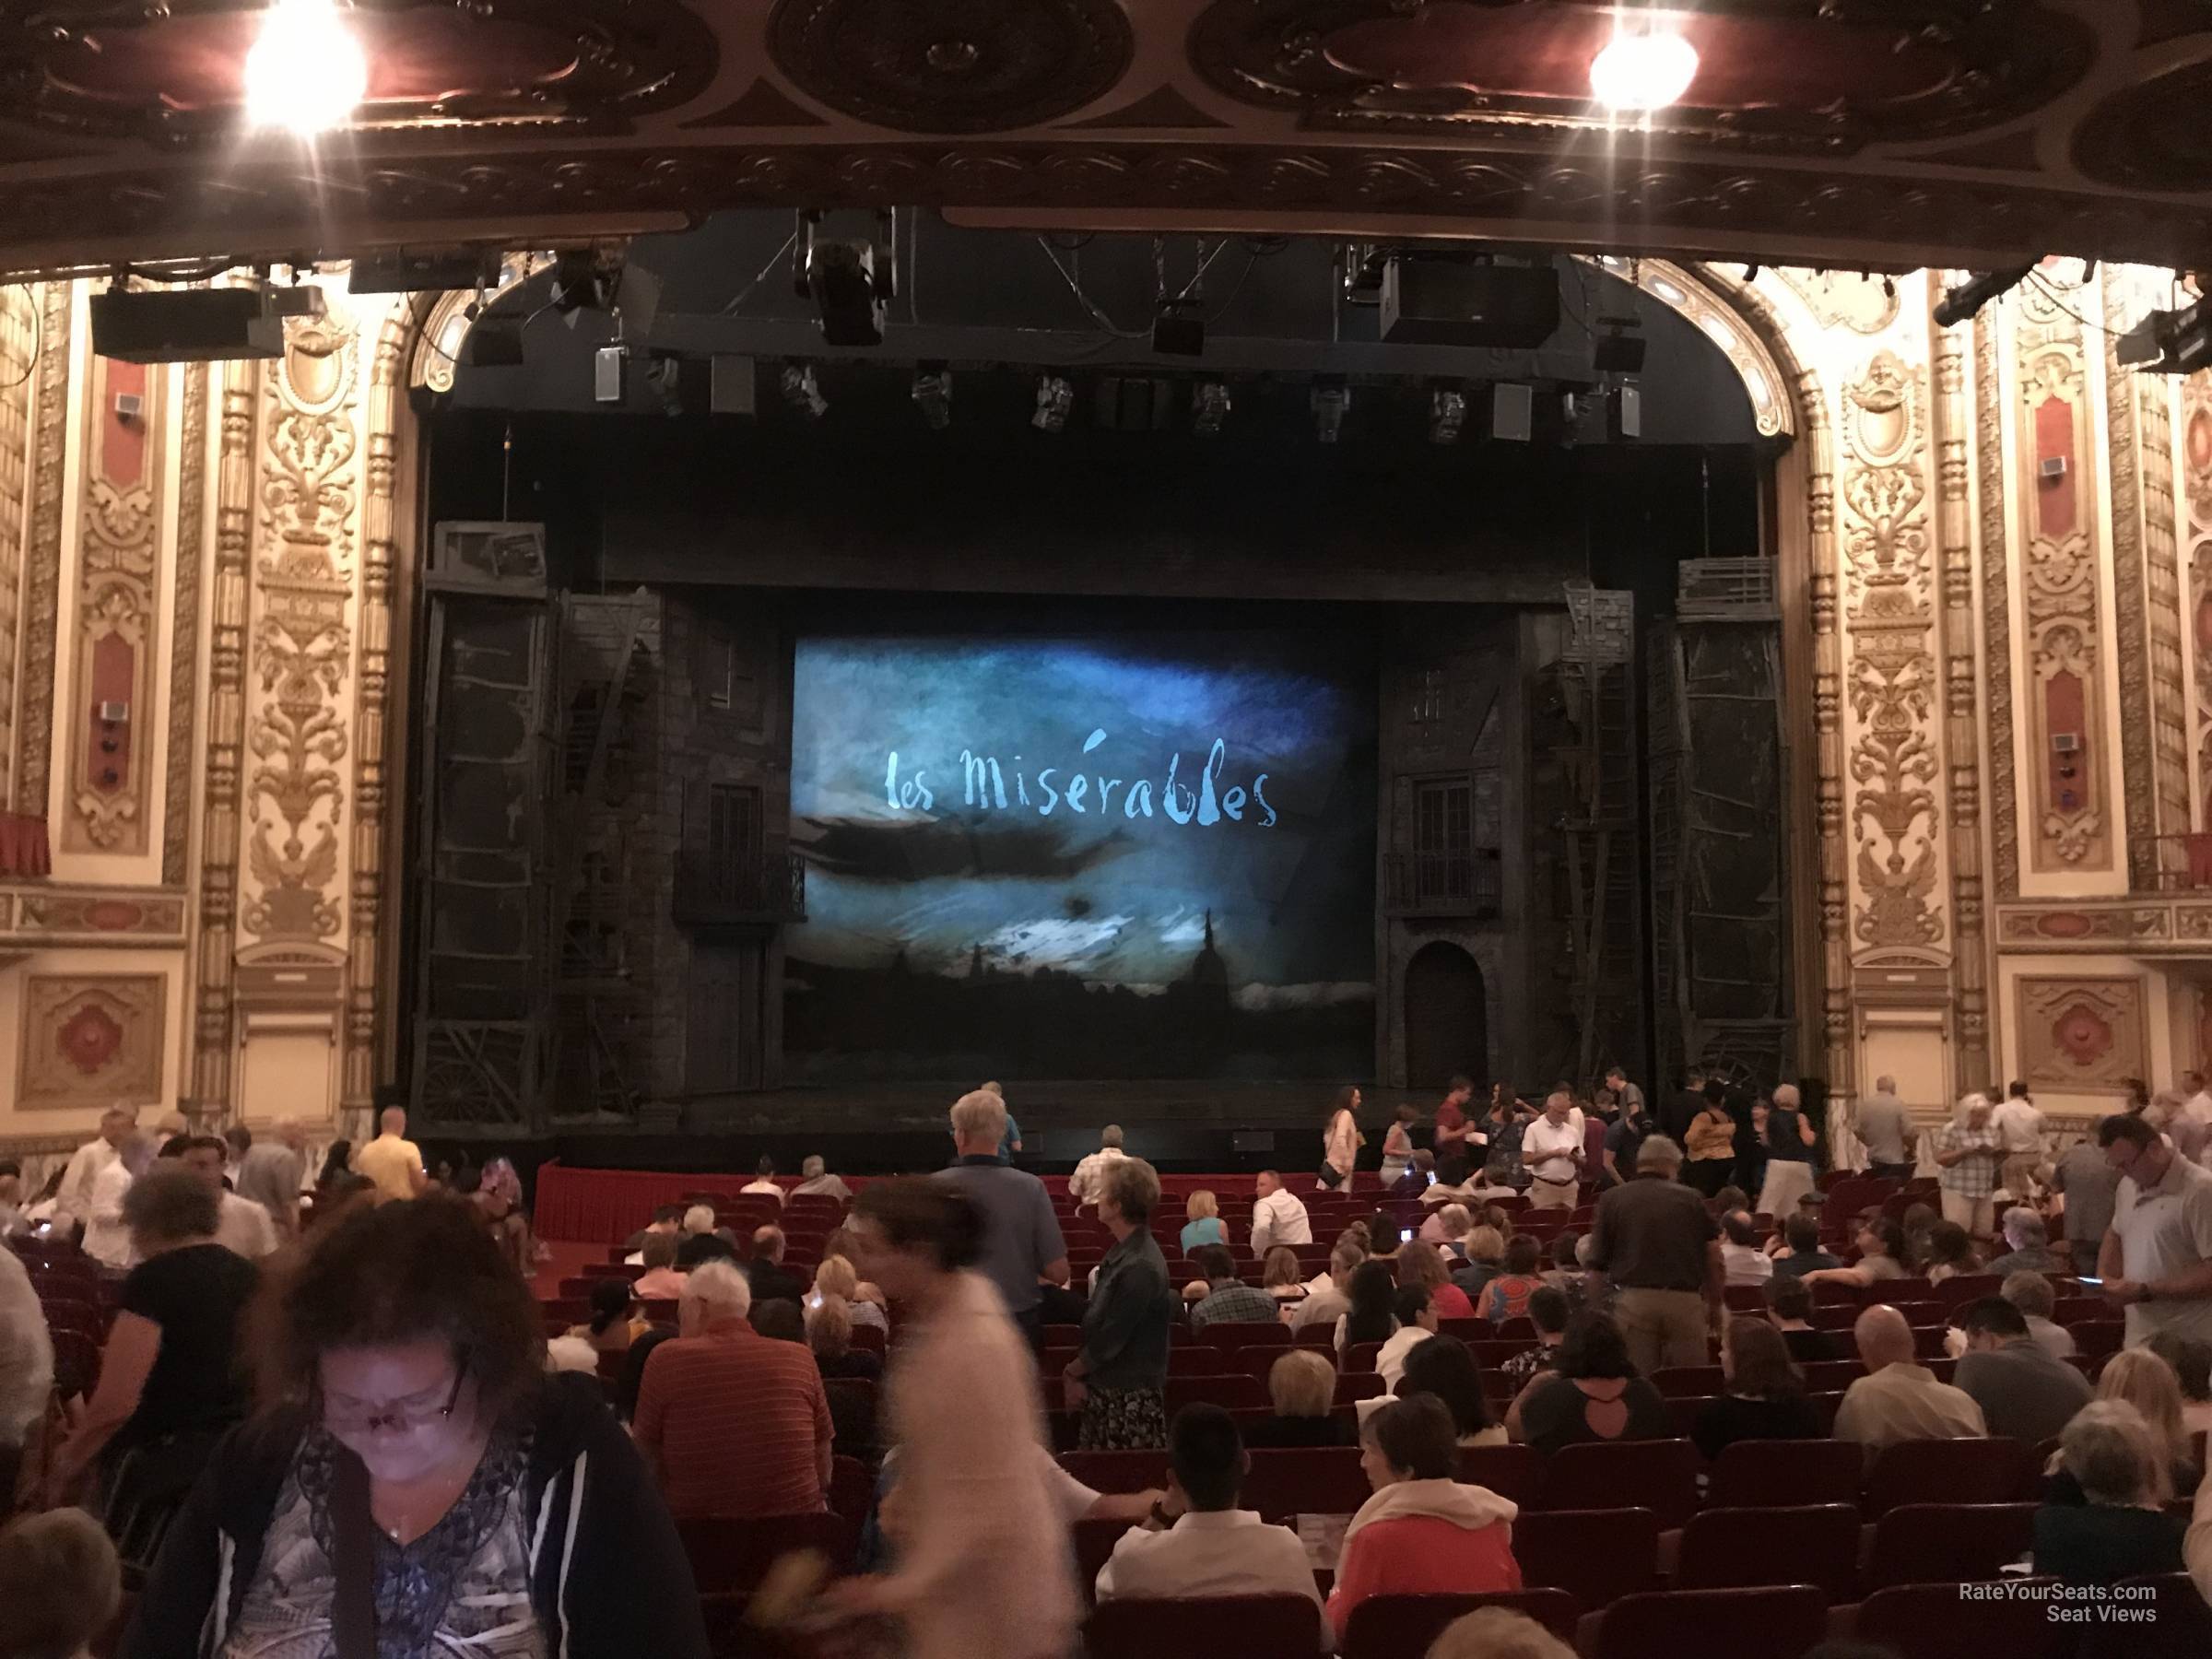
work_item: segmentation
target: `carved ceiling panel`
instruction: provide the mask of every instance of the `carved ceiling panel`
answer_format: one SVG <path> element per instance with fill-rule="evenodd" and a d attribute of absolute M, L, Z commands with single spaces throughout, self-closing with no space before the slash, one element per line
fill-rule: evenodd
<path fill-rule="evenodd" d="M 1218 218 L 1221 228 L 1440 233 L 1841 268 L 1992 265 L 2053 252 L 2161 265 L 2212 265 L 2212 147 L 2199 115 L 2212 88 L 2212 6 L 2142 5 L 2138 41 L 2112 27 L 2112 0 L 1711 0 L 1654 11 L 1699 46 L 1700 69 L 1679 106 L 1618 128 L 1588 98 L 1591 62 L 1613 24 L 1597 0 L 357 0 L 347 12 L 372 58 L 371 92 L 352 126 L 309 153 L 287 139 L 240 131 L 239 91 L 259 0 L 41 0 L 0 6 L 0 244 L 19 271 L 122 258 L 342 255 L 391 241 L 515 240 L 519 226 L 565 227 L 569 235 L 660 228 L 724 207 L 898 205 L 1010 210 L 1035 223 L 1124 228 Z"/>

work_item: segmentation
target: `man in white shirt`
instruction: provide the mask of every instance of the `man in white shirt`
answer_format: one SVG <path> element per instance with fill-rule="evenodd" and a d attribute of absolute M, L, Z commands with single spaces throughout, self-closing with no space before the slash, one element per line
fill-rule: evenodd
<path fill-rule="evenodd" d="M 72 1221 L 88 1222 L 92 1212 L 92 1186 L 99 1174 L 115 1162 L 120 1148 L 135 1131 L 136 1112 L 118 1105 L 102 1112 L 97 1137 L 78 1148 L 70 1159 L 56 1195 L 53 1221 L 56 1233 L 65 1233 Z"/>
<path fill-rule="evenodd" d="M 1532 1177 L 1529 1197 L 1530 1208 L 1574 1208 L 1585 1151 L 1585 1128 L 1583 1115 L 1565 1090 L 1555 1091 L 1547 1097 L 1543 1113 L 1524 1131 L 1522 1162 Z"/>
<path fill-rule="evenodd" d="M 1722 1217 L 1722 1252 L 1725 1287 L 1762 1287 L 1773 1275 L 1773 1259 L 1759 1248 L 1754 1221 L 1749 1213 L 1737 1208 Z"/>
<path fill-rule="evenodd" d="M 2037 1184 L 2036 1176 L 2043 1153 L 2044 1114 L 2036 1107 L 2024 1082 L 2016 1080 L 2009 1085 L 2006 1100 L 1992 1112 L 1991 1126 L 1998 1131 L 2003 1153 L 2000 1180 L 2007 1192 L 2017 1203 L 2030 1203 Z"/>
<path fill-rule="evenodd" d="M 2120 1173 L 2112 1222 L 2100 1251 L 2098 1275 L 2105 1296 L 2125 1306 L 2126 1346 L 2138 1347 L 2160 1331 L 2212 1341 L 2212 1171 L 2187 1161 L 2141 1116 L 2123 1113 L 2103 1119 L 2097 1137 L 2110 1166 Z"/>
<path fill-rule="evenodd" d="M 785 1194 L 782 1189 L 774 1180 L 775 1167 L 771 1158 L 763 1155 L 758 1162 L 756 1180 L 740 1189 L 740 1194 L 761 1194 L 772 1196 L 780 1206 L 785 1201 Z"/>
<path fill-rule="evenodd" d="M 1080 1159 L 1070 1178 L 1068 1191 L 1078 1208 L 1096 1205 L 1107 1166 L 1127 1159 L 1124 1147 L 1124 1131 L 1119 1124 L 1109 1124 L 1101 1131 L 1100 1149 Z"/>
<path fill-rule="evenodd" d="M 839 1177 L 827 1171 L 825 1159 L 820 1155 L 811 1155 L 803 1159 L 802 1180 L 793 1190 L 793 1195 L 826 1195 L 842 1202 L 852 1198 L 852 1191 Z"/>
<path fill-rule="evenodd" d="M 2180 1091 L 2184 1098 L 2183 1110 L 2192 1119 L 2212 1129 L 2212 1091 L 2207 1091 L 2205 1076 L 2198 1071 L 2187 1071 L 2182 1075 Z"/>
<path fill-rule="evenodd" d="M 23 1264 L 12 1250 L 0 1246 L 0 1491 L 14 1496 L 24 1445 L 31 1429 L 43 1419 L 53 1387 L 53 1355 L 46 1316 Z"/>
<path fill-rule="evenodd" d="M 190 1136 L 171 1145 L 176 1158 L 218 1194 L 219 1218 L 215 1241 L 249 1260 L 257 1260 L 273 1253 L 276 1247 L 276 1226 L 268 1212 L 259 1204 L 226 1188 L 223 1183 L 227 1147 L 223 1138 L 208 1135 Z"/>
<path fill-rule="evenodd" d="M 1312 1243 L 1310 1218 L 1301 1201 L 1288 1192 L 1277 1171 L 1262 1171 L 1256 1178 L 1252 1232 L 1252 1254 L 1262 1259 L 1276 1245 L 1304 1245 Z"/>
<path fill-rule="evenodd" d="M 1293 1333 L 1315 1323 L 1329 1325 L 1349 1312 L 1348 1283 L 1351 1275 L 1366 1258 L 1356 1243 L 1344 1242 L 1333 1249 L 1326 1280 L 1317 1288 L 1310 1286 L 1308 1296 L 1288 1312 L 1288 1322 Z"/>
<path fill-rule="evenodd" d="M 133 1128 L 94 1178 L 85 1219 L 83 1249 L 104 1267 L 117 1274 L 129 1270 L 135 1259 L 130 1230 L 124 1218 L 123 1203 L 132 1182 L 152 1163 L 154 1142 Z"/>
<path fill-rule="evenodd" d="M 1166 1530 L 1133 1529 L 1121 1539 L 1096 1581 L 1098 1601 L 1120 1598 L 1164 1599 L 1246 1595 L 1303 1595 L 1314 1603 L 1319 1652 L 1327 1653 L 1334 1644 L 1303 1543 L 1290 1529 L 1265 1524 L 1258 1513 L 1236 1507 L 1241 1482 L 1251 1464 L 1230 1414 L 1218 1406 L 1194 1404 L 1178 1412 L 1171 1428 L 1171 1481 L 1162 1507 L 1183 1512 Z"/>

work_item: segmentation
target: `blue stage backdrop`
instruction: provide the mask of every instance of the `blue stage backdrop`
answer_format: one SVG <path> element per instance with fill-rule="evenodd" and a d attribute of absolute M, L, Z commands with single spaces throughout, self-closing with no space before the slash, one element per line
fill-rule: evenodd
<path fill-rule="evenodd" d="M 787 936 L 785 1046 L 795 1080 L 1177 1077 L 1355 1077 L 1372 1068 L 1375 835 L 1373 664 L 1364 641 L 1348 658 L 1340 635 L 1212 632 L 1060 638 L 935 635 L 806 637 L 797 644 L 794 689 L 793 841 L 807 860 L 807 922 Z"/>

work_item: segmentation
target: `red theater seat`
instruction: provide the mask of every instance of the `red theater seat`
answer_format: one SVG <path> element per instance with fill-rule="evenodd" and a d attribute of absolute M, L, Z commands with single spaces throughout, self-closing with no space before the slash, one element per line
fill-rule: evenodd
<path fill-rule="evenodd" d="M 1662 1592 L 1625 1596 L 1604 1612 L 1592 1650 L 1593 1659 L 1654 1659 L 1661 1655 L 1715 1654 L 1733 1659 L 1797 1659 L 1824 1637 L 1827 1612 L 1819 1591 L 1808 1585 Z M 1959 1648 L 1958 1653 L 1983 1651 Z"/>
<path fill-rule="evenodd" d="M 1084 1628 L 1087 1659 L 1167 1659 L 1172 1655 L 1248 1655 L 1252 1659 L 1302 1658 L 1318 1652 L 1319 1618 L 1312 1603 L 1300 1596 L 1282 1595 L 1170 1600 L 1112 1600 L 1098 1606 Z"/>
<path fill-rule="evenodd" d="M 695 1519 L 678 1521 L 677 1527 L 701 1595 L 751 1593 L 777 1559 L 802 1550 L 818 1550 L 827 1557 L 833 1571 L 843 1571 L 851 1563 L 858 1535 L 858 1525 L 840 1513 L 827 1512 L 747 1520 Z"/>
<path fill-rule="evenodd" d="M 1561 1591 L 1538 1589 L 1485 1594 L 1383 1595 L 1364 1600 L 1352 1612 L 1337 1651 L 1341 1659 L 1403 1659 L 1422 1654 L 1446 1627 L 1464 1615 L 1488 1606 L 1505 1607 L 1526 1614 L 1563 1641 L 1572 1641 L 1577 1613 L 1573 1599 Z"/>
<path fill-rule="evenodd" d="M 1890 1508 L 1876 1524 L 1863 1582 L 1868 1592 L 1905 1583 L 1946 1583 L 1998 1578 L 2002 1569 L 2027 1554 L 2032 1546 L 2036 1503 L 1911 1503 Z"/>
<path fill-rule="evenodd" d="M 1870 1465 L 1860 1500 L 1863 1517 L 1877 1522 L 1888 1510 L 1905 1504 L 2003 1504 L 2030 1498 L 2036 1475 L 2031 1448 L 2015 1440 L 1991 1439 L 1905 1441 L 1882 1450 Z"/>
<path fill-rule="evenodd" d="M 2009 1579 L 1991 1600 L 1969 1600 L 1960 1583 L 1927 1583 L 1894 1586 L 1877 1591 L 1861 1603 L 1850 1623 L 1853 1641 L 1889 1647 L 1904 1659 L 2062 1659 L 2072 1652 L 2076 1627 L 2051 1623 L 2045 1599 L 2004 1593 L 2028 1584 L 2047 1585 L 2053 1581 Z"/>
<path fill-rule="evenodd" d="M 1512 1549 L 1527 1587 L 1557 1589 L 1571 1594 L 1583 1612 L 1595 1611 L 1624 1596 L 1659 1588 L 1656 1564 L 1660 1523 L 1649 1509 L 1626 1508 L 1596 1511 L 1524 1510 L 1512 1524 Z"/>
<path fill-rule="evenodd" d="M 1549 1472 L 1545 1458 L 1529 1446 L 1508 1444 L 1462 1450 L 1458 1479 L 1464 1483 L 1482 1486 L 1526 1509 L 1545 1494 Z M 1554 1508 L 1601 1507 L 1555 1503 Z M 1631 1500 L 1621 1499 L 1616 1501 L 1624 1506 Z"/>
<path fill-rule="evenodd" d="M 1693 1516 L 1681 1536 L 1674 1583 L 1677 1589 L 1712 1589 L 1775 1584 L 1813 1584 L 1831 1602 L 1848 1602 L 1855 1592 L 1860 1525 L 1857 1509 L 1846 1502 L 1779 1508 L 1710 1508 Z"/>
<path fill-rule="evenodd" d="M 1251 1467 L 1242 1487 L 1241 1506 L 1277 1522 L 1299 1513 L 1347 1514 L 1355 1513 L 1372 1493 L 1360 1464 L 1360 1452 L 1355 1445 L 1339 1448 L 1291 1449 L 1283 1450 L 1257 1449 L 1250 1453 Z"/>
<path fill-rule="evenodd" d="M 1864 1451 L 1855 1443 L 1829 1441 L 1746 1441 L 1729 1444 L 1711 1467 L 1705 1502 L 1712 1507 L 1765 1507 L 1813 1503 L 1856 1503 L 1865 1471 Z"/>
<path fill-rule="evenodd" d="M 1683 1525 L 1697 1507 L 1698 1455 L 1692 1443 L 1680 1440 L 1569 1445 L 1547 1459 L 1542 1505 L 1547 1509 L 1593 1509 L 1630 1506 L 1651 1509 L 1666 1527 Z"/>

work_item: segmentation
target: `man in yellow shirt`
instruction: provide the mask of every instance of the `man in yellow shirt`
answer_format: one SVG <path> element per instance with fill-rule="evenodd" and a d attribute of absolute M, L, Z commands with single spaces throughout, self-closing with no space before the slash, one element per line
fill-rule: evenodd
<path fill-rule="evenodd" d="M 405 1138 L 407 1119 L 404 1108 L 386 1108 L 380 1116 L 381 1134 L 354 1155 L 355 1171 L 371 1181 L 377 1189 L 380 1202 L 411 1198 L 423 1193 L 429 1182 L 418 1147 Z"/>

